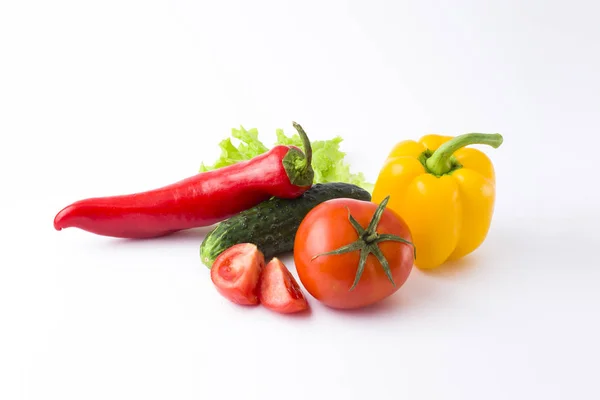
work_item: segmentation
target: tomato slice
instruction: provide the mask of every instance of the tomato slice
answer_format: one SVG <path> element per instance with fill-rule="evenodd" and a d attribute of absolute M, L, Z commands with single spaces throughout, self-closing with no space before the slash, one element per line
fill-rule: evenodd
<path fill-rule="evenodd" d="M 265 267 L 262 272 L 260 280 L 259 297 L 261 304 L 267 308 L 274 311 L 285 314 L 301 312 L 309 308 L 308 303 L 297 282 L 285 265 L 277 258 L 273 258 Z"/>
<path fill-rule="evenodd" d="M 263 254 L 254 244 L 248 243 L 241 243 L 230 247 L 219 255 L 214 262 L 211 269 L 211 279 L 220 294 L 234 303 L 242 305 L 255 305 L 259 304 L 258 291 L 258 286 L 262 269 L 264 268 L 265 263 Z"/>

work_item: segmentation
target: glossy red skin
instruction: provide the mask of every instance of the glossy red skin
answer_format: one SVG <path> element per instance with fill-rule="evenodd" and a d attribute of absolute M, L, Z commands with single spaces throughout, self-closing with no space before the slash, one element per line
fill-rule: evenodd
<path fill-rule="evenodd" d="M 379 247 L 388 260 L 396 286 L 394 287 L 388 279 L 381 265 L 374 255 L 370 254 L 367 259 L 364 271 L 358 285 L 350 292 L 359 263 L 359 251 L 337 255 L 321 256 L 311 261 L 312 256 L 334 250 L 357 240 L 358 236 L 348 219 L 348 209 L 363 228 L 367 227 L 377 207 L 375 203 L 351 199 L 334 199 L 322 203 L 309 212 L 302 222 L 297 232 L 294 247 L 294 257 L 297 273 L 305 289 L 319 301 L 333 308 L 348 309 L 363 307 L 374 304 L 395 293 L 407 280 L 414 263 L 413 249 L 411 245 L 388 241 L 379 243 Z M 387 233 L 397 235 L 412 242 L 410 231 L 403 219 L 390 209 L 385 209 L 377 229 L 380 234 Z"/>
<path fill-rule="evenodd" d="M 265 265 L 264 257 L 254 244 L 242 243 L 231 247 L 219 255 L 215 261 L 211 269 L 211 279 L 217 290 L 221 295 L 236 304 L 250 306 L 259 304 L 259 299 L 258 294 L 259 288 L 260 276 Z M 238 270 L 231 267 L 238 266 Z"/>
<path fill-rule="evenodd" d="M 261 304 L 267 308 L 273 311 L 284 314 L 298 313 L 306 310 L 310 307 L 299 285 L 293 276 L 284 264 L 278 258 L 273 258 L 262 270 L 259 287 L 259 299 Z"/>
<path fill-rule="evenodd" d="M 55 230 L 74 227 L 99 235 L 124 238 L 148 238 L 162 236 L 181 230 L 211 225 L 252 207 L 274 196 L 284 198 L 296 198 L 311 186 L 297 186 L 292 184 L 282 163 L 284 157 L 293 146 L 276 146 L 269 151 L 249 160 L 218 169 L 201 173 L 167 186 L 144 192 L 125 195 L 84 199 L 67 206 L 57 214 L 54 220 Z"/>

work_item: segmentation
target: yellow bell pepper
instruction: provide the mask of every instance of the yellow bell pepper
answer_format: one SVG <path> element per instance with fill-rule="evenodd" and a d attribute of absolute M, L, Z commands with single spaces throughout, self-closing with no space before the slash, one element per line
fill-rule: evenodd
<path fill-rule="evenodd" d="M 418 141 L 409 140 L 400 142 L 393 148 L 384 164 L 376 181 L 372 197 L 372 202 L 379 203 L 389 195 L 388 207 L 396 212 L 407 224 L 411 231 L 416 251 L 415 266 L 425 269 L 434 268 L 449 260 L 458 259 L 472 252 L 482 244 L 486 237 L 491 223 L 495 200 L 495 175 L 494 168 L 489 158 L 480 150 L 464 147 L 473 144 L 485 144 L 497 148 L 503 143 L 501 134 L 489 134 L 471 133 L 454 137 L 437 135 L 426 135 Z"/>

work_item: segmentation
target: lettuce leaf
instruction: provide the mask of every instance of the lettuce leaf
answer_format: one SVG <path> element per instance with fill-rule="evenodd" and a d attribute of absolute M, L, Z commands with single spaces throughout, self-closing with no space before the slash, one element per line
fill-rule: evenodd
<path fill-rule="evenodd" d="M 315 174 L 314 183 L 341 182 L 354 184 L 372 193 L 373 184 L 367 182 L 363 173 L 352 173 L 349 164 L 343 160 L 347 154 L 340 150 L 340 145 L 343 140 L 339 135 L 329 140 L 316 140 L 311 142 L 313 154 L 312 165 Z M 239 141 L 239 146 L 235 146 L 230 138 L 222 140 L 219 144 L 221 155 L 213 165 L 206 165 L 202 163 L 200 167 L 200 172 L 213 170 L 255 157 L 270 150 L 258 139 L 258 130 L 255 128 L 248 130 L 240 126 L 240 129 L 232 129 L 231 136 Z M 275 145 L 294 145 L 302 148 L 302 141 L 297 133 L 287 136 L 282 129 L 276 129 L 276 135 L 277 139 Z"/>
<path fill-rule="evenodd" d="M 202 172 L 212 170 L 250 159 L 260 154 L 267 152 L 268 150 L 258 138 L 258 130 L 254 128 L 248 131 L 243 126 L 238 129 L 232 128 L 231 136 L 241 142 L 236 148 L 229 137 L 218 143 L 221 150 L 221 155 L 213 165 L 207 166 L 202 162 L 199 171 Z"/>

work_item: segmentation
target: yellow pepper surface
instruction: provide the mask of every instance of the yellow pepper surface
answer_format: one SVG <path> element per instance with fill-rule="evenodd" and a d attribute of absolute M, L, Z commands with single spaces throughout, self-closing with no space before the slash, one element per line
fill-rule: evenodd
<path fill-rule="evenodd" d="M 497 148 L 503 143 L 501 134 L 489 134 L 471 133 L 454 137 L 437 135 L 425 135 L 418 141 L 409 140 L 398 143 L 392 150 L 384 164 L 376 181 L 372 197 L 372 202 L 379 203 L 386 197 L 390 196 L 388 207 L 396 212 L 407 224 L 411 232 L 416 251 L 415 266 L 426 269 L 438 267 L 449 260 L 456 260 L 472 252 L 482 244 L 488 233 L 494 209 L 495 197 L 495 171 L 490 159 L 480 150 L 464 147 L 473 144 L 485 144 Z"/>

